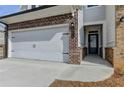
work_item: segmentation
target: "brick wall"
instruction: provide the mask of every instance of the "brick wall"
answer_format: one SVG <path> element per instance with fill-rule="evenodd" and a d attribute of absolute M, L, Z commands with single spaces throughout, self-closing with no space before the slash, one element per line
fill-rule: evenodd
<path fill-rule="evenodd" d="M 0 46 L 0 59 L 5 57 L 5 46 L 6 45 L 2 44 Z"/>
<path fill-rule="evenodd" d="M 71 50 L 69 52 L 70 59 L 69 60 L 71 64 L 80 64 L 80 62 L 82 61 L 82 48 L 80 48 L 78 47 L 78 11 L 76 11 L 74 12 L 74 16 L 70 23 L 73 22 L 74 23 L 74 27 L 75 27 L 74 33 L 75 33 L 75 35 L 73 39 L 70 34 L 70 40 L 69 41 L 70 43 L 69 43 L 69 50 Z M 71 30 L 70 30 L 71 31 Z M 71 33 L 71 32 L 70 33 Z"/>
<path fill-rule="evenodd" d="M 71 13 L 67 13 L 69 14 L 57 15 L 59 16 L 54 16 L 43 18 L 32 20 L 21 22 L 16 23 L 8 24 L 8 28 L 9 30 L 20 29 L 26 28 L 37 27 L 45 26 L 52 25 L 62 24 L 69 23 L 69 20 L 73 19 L 72 18 Z"/>
<path fill-rule="evenodd" d="M 32 20 L 21 22 L 9 24 L 8 29 L 10 30 L 21 29 L 34 27 L 38 27 L 52 25 L 63 24 L 68 23 L 69 25 L 70 30 L 69 31 L 70 35 L 69 33 L 69 63 L 74 64 L 80 64 L 80 63 L 82 59 L 82 48 L 81 50 L 78 46 L 78 17 L 77 19 L 78 15 L 78 13 L 77 10 L 74 14 L 74 16 L 73 18 L 71 13 L 67 14 L 60 15 L 54 16 L 43 18 Z M 73 39 L 71 36 L 71 32 L 72 33 L 71 29 L 71 25 L 72 21 L 74 24 L 74 30 L 75 34 Z"/>
<path fill-rule="evenodd" d="M 114 56 L 113 51 L 114 53 L 113 48 L 105 48 L 105 59 L 113 65 L 114 65 L 113 60 Z"/>
<path fill-rule="evenodd" d="M 124 17 L 124 5 L 119 5 L 117 6 L 116 7 L 116 46 L 114 50 L 114 57 L 113 61 L 114 59 L 114 64 L 115 68 L 117 68 L 124 67 L 124 22 L 120 22 L 120 19 L 123 15 Z"/>

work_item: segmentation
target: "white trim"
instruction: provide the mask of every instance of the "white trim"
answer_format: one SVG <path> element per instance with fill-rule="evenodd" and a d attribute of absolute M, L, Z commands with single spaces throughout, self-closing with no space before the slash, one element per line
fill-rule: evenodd
<path fill-rule="evenodd" d="M 99 24 L 103 24 L 107 21 L 93 21 L 91 22 L 84 22 L 84 26 L 89 25 Z"/>
<path fill-rule="evenodd" d="M 82 42 L 84 42 L 83 37 L 84 39 L 84 35 L 83 31 L 84 33 L 83 28 L 83 10 L 79 10 L 78 13 L 78 47 L 83 48 L 84 43 Z M 81 34 L 82 34 L 82 35 L 81 36 Z"/>
<path fill-rule="evenodd" d="M 107 39 L 106 41 L 107 35 L 106 23 L 104 21 L 102 29 L 103 34 L 102 32 L 103 36 L 102 35 L 103 39 L 102 37 L 103 40 L 103 57 L 105 60 L 105 51 L 106 45 Z"/>
<path fill-rule="evenodd" d="M 60 24 L 58 25 L 52 25 L 39 27 L 34 27 L 21 29 L 11 30 L 8 31 L 10 32 L 8 33 L 15 32 L 27 31 L 34 30 L 44 29 L 53 28 L 65 26 L 69 26 L 69 24 Z"/>
<path fill-rule="evenodd" d="M 9 33 L 8 38 L 8 58 L 9 58 L 13 55 L 11 55 L 12 43 L 10 39 L 10 37 L 12 37 L 11 33 Z"/>

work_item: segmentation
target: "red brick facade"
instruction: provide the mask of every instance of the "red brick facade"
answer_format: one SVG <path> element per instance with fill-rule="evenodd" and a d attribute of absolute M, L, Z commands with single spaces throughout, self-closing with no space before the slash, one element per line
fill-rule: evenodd
<path fill-rule="evenodd" d="M 75 31 L 74 32 L 75 34 L 74 38 L 72 38 L 71 35 L 70 38 L 69 38 L 70 40 L 69 40 L 69 50 L 70 50 L 69 56 L 70 56 L 70 59 L 69 60 L 71 64 L 80 64 L 80 62 L 82 61 L 82 49 L 78 47 L 78 12 L 77 11 L 74 13 L 74 16 L 70 23 L 73 22 L 75 27 Z M 70 30 L 70 31 L 72 31 Z M 72 33 L 70 32 L 70 33 Z"/>
<path fill-rule="evenodd" d="M 26 28 L 37 27 L 45 26 L 52 25 L 62 24 L 69 23 L 69 20 L 73 19 L 72 18 L 72 16 L 70 12 L 69 14 L 65 14 L 56 16 L 54 16 L 43 18 L 32 20 L 21 22 L 9 24 L 8 27 L 9 30 L 20 29 Z"/>
<path fill-rule="evenodd" d="M 63 24 L 68 23 L 69 25 L 69 30 L 70 28 L 69 33 L 69 63 L 74 64 L 80 64 L 82 57 L 81 49 L 79 48 L 78 47 L 78 17 L 77 19 L 78 15 L 78 13 L 77 10 L 74 14 L 74 16 L 73 18 L 71 13 L 60 15 L 54 16 L 43 18 L 32 20 L 25 21 L 23 22 L 13 23 L 8 25 L 8 29 L 11 30 L 21 29 L 35 27 L 39 27 L 51 25 Z M 72 31 L 71 26 L 72 28 L 71 23 L 74 23 L 74 38 L 72 38 L 71 33 L 72 33 L 71 29 Z"/>

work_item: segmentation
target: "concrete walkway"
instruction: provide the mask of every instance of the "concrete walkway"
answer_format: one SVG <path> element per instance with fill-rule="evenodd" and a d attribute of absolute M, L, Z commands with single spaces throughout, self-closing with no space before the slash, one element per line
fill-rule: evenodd
<path fill-rule="evenodd" d="M 40 61 L 34 60 L 20 59 L 10 58 L 2 60 L 0 60 L 0 86 L 21 86 L 40 87 L 44 87 L 48 86 L 57 79 L 62 80 L 76 81 L 89 82 L 93 81 L 93 82 L 101 80 L 103 80 L 110 77 L 113 73 L 114 72 L 113 69 L 110 64 L 106 61 L 96 57 L 97 58 L 92 57 L 88 56 L 90 57 L 86 57 L 84 61 L 83 61 L 81 65 L 73 65 L 64 63 L 54 62 Z M 91 61 L 95 60 L 94 61 L 94 62 Z"/>
<path fill-rule="evenodd" d="M 63 80 L 79 81 L 86 82 L 94 82 L 104 80 L 108 78 L 114 73 L 114 69 L 112 68 L 111 64 L 110 64 L 105 60 L 98 56 L 88 56 L 86 57 L 85 57 L 84 61 L 82 61 L 81 65 L 76 65 L 78 66 L 74 65 L 72 66 L 67 69 L 62 73 L 61 74 L 58 78 L 58 79 Z"/>

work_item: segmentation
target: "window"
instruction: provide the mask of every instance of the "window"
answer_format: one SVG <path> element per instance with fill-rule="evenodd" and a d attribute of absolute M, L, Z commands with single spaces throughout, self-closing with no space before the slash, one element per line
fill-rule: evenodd
<path fill-rule="evenodd" d="M 37 7 L 35 6 L 37 5 L 32 5 L 31 7 L 32 9 Z"/>
<path fill-rule="evenodd" d="M 87 5 L 86 8 L 92 8 L 100 6 L 101 5 Z"/>
<path fill-rule="evenodd" d="M 93 7 L 99 6 L 97 5 L 87 5 L 88 8 Z"/>

